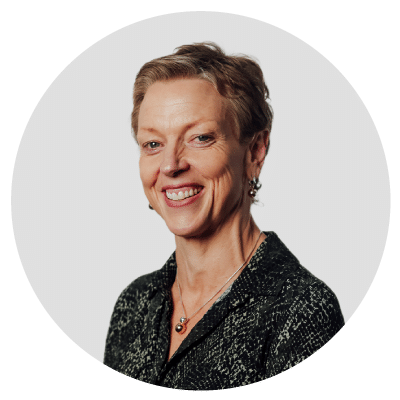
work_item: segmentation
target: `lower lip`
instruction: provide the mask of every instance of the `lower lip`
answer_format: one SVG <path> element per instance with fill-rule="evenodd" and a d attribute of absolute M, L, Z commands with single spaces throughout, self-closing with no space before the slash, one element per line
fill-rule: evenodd
<path fill-rule="evenodd" d="M 202 195 L 203 191 L 202 189 L 200 192 L 195 195 L 182 200 L 178 200 L 178 201 L 171 200 L 166 196 L 166 192 L 164 192 L 164 195 L 166 203 L 169 207 L 176 208 L 187 206 L 192 204 Z"/>

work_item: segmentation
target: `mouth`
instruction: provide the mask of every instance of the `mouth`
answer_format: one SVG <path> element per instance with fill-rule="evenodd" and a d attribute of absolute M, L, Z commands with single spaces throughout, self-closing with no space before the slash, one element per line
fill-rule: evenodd
<path fill-rule="evenodd" d="M 187 188 L 181 188 L 173 190 L 170 189 L 165 191 L 167 198 L 173 201 L 180 201 L 198 194 L 201 190 L 201 188 L 185 187 Z"/>
<path fill-rule="evenodd" d="M 196 186 L 188 185 L 186 186 L 165 188 L 164 193 L 166 202 L 168 206 L 173 207 L 178 207 L 191 204 L 197 200 L 203 189 L 204 188 L 200 186 Z"/>

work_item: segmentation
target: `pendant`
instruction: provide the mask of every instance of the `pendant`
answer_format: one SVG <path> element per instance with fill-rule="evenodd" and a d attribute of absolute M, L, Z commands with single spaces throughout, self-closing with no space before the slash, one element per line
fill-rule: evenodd
<path fill-rule="evenodd" d="M 175 327 L 175 331 L 180 334 L 182 334 L 186 331 L 186 327 L 187 319 L 181 316 L 180 321 Z"/>

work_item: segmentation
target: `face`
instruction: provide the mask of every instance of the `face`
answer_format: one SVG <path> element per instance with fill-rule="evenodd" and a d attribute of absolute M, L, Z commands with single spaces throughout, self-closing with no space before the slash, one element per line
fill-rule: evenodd
<path fill-rule="evenodd" d="M 226 101 L 209 82 L 198 79 L 180 79 L 166 82 L 157 82 L 150 86 L 140 107 L 137 137 L 140 148 L 140 174 L 145 193 L 151 205 L 165 221 L 168 227 L 175 235 L 189 237 L 207 235 L 235 218 L 241 218 L 250 208 L 250 197 L 244 195 L 248 188 L 247 181 L 250 175 L 247 170 L 248 147 L 239 143 L 238 133 L 228 111 L 228 105 Z"/>

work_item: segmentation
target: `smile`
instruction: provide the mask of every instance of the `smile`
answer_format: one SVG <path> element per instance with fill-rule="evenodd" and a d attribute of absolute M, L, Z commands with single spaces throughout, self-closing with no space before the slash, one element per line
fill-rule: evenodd
<path fill-rule="evenodd" d="M 179 201 L 193 196 L 199 193 L 202 190 L 199 188 L 181 188 L 183 189 L 167 190 L 166 193 L 167 198 L 174 201 Z"/>

